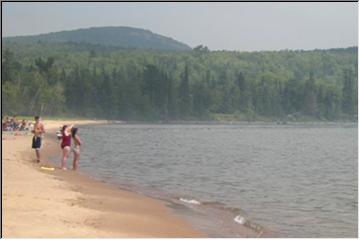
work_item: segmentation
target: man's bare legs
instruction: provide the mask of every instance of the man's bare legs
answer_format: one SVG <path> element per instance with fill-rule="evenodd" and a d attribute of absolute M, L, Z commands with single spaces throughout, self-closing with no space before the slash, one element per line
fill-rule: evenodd
<path fill-rule="evenodd" d="M 40 163 L 40 149 L 35 149 L 37 161 L 37 163 Z"/>

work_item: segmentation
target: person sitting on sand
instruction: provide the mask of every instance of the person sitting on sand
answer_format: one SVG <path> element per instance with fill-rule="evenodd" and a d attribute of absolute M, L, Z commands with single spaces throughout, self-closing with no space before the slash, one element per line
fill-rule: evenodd
<path fill-rule="evenodd" d="M 13 131 L 13 123 L 11 118 L 7 117 L 6 116 L 5 125 L 5 131 Z"/>
<path fill-rule="evenodd" d="M 35 121 L 34 128 L 32 131 L 34 134 L 32 141 L 32 148 L 35 149 L 36 154 L 37 162 L 40 163 L 40 151 L 42 138 L 44 133 L 45 133 L 45 129 L 40 117 L 41 116 L 36 116 L 34 117 Z"/>
<path fill-rule="evenodd" d="M 2 118 L 2 131 L 7 131 L 7 118 L 3 119 L 5 118 Z"/>
<path fill-rule="evenodd" d="M 66 170 L 67 170 L 66 165 L 67 157 L 68 159 L 71 148 L 71 133 L 72 125 L 70 126 L 64 125 L 62 129 L 62 137 L 61 146 L 63 154 L 61 161 L 61 169 Z"/>
<path fill-rule="evenodd" d="M 72 128 L 71 131 L 72 137 L 74 141 L 74 148 L 72 149 L 74 154 L 73 165 L 73 170 L 77 170 L 78 166 L 78 162 L 80 157 L 80 147 L 82 144 L 82 142 L 78 134 L 78 128 Z"/>
<path fill-rule="evenodd" d="M 24 131 L 28 130 L 28 125 L 26 120 L 24 119 L 23 119 L 20 125 L 19 131 L 20 129 L 20 131 Z"/>
<path fill-rule="evenodd" d="M 6 117 L 6 131 L 12 131 L 11 120 L 9 117 Z"/>
<path fill-rule="evenodd" d="M 12 119 L 13 129 L 15 131 L 19 129 L 20 125 L 19 120 L 18 122 L 17 117 L 15 114 Z"/>

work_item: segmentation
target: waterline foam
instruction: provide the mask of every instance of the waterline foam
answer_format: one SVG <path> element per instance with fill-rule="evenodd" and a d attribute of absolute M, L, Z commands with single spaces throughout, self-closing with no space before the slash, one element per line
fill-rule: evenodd
<path fill-rule="evenodd" d="M 191 204 L 199 205 L 202 204 L 198 201 L 193 199 L 187 200 L 189 199 L 180 198 L 179 200 L 186 203 Z"/>
<path fill-rule="evenodd" d="M 242 225 L 244 225 L 246 221 L 247 220 L 243 217 L 239 215 L 235 217 L 234 220 L 236 222 Z"/>

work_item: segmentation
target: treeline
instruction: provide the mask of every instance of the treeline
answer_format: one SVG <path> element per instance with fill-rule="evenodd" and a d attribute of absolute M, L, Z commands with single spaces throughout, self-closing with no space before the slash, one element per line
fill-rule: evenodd
<path fill-rule="evenodd" d="M 357 48 L 304 51 L 235 52 L 225 51 L 210 51 L 201 45 L 188 52 L 180 52 L 109 48 L 98 46 L 72 43 L 60 44 L 51 44 L 41 43 L 24 45 L 7 43 L 3 48 L 2 57 L 2 114 L 29 114 L 78 116 L 127 120 L 206 120 L 218 115 L 231 115 L 234 119 L 251 121 L 266 119 L 293 120 L 309 119 L 326 120 L 357 120 Z"/>

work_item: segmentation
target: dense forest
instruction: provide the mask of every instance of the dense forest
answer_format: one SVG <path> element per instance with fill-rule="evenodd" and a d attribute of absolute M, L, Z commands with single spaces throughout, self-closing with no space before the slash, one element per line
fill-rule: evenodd
<path fill-rule="evenodd" d="M 227 51 L 211 51 L 206 47 L 201 45 L 189 51 L 154 50 L 150 49 L 133 49 L 76 42 L 52 43 L 39 41 L 34 43 L 3 42 L 2 63 L 2 114 L 10 114 L 58 116 L 75 116 L 124 120 L 142 120 L 151 121 L 228 119 L 249 121 L 264 120 L 298 121 L 309 120 L 339 120 L 357 120 L 357 47 L 338 49 L 303 51 L 284 50 L 278 51 L 245 52 Z"/>

